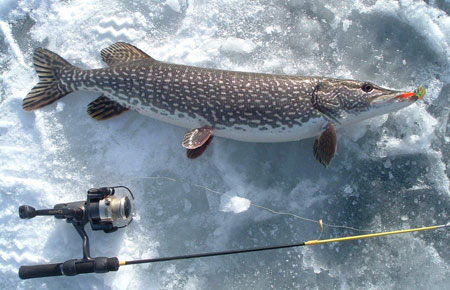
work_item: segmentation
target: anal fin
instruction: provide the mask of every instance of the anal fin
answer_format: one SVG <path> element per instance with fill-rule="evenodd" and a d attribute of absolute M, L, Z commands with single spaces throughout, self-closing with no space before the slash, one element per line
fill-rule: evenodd
<path fill-rule="evenodd" d="M 330 122 L 322 133 L 315 141 L 313 147 L 314 155 L 317 160 L 323 165 L 327 168 L 331 162 L 333 158 L 336 151 L 337 138 L 334 125 Z"/>
<path fill-rule="evenodd" d="M 126 111 L 129 110 L 118 103 L 102 95 L 96 99 L 89 104 L 87 111 L 89 115 L 93 118 L 97 120 L 105 120 L 117 116 Z"/>
<path fill-rule="evenodd" d="M 212 135 L 214 130 L 210 127 L 202 127 L 193 129 L 186 133 L 183 139 L 182 146 L 187 149 L 187 158 L 193 159 L 198 157 L 206 150 L 210 143 L 213 137 Z"/>

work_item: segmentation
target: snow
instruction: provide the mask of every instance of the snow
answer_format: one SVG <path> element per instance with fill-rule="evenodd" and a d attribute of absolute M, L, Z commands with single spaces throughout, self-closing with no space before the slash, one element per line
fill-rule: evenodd
<path fill-rule="evenodd" d="M 166 3 L 172 10 L 179 13 L 181 9 L 180 5 L 178 0 L 167 0 Z"/>
<path fill-rule="evenodd" d="M 222 197 L 221 200 L 221 211 L 226 212 L 230 212 L 239 213 L 247 211 L 251 205 L 251 202 L 247 199 L 241 197 L 235 196 L 231 197 Z"/>
<path fill-rule="evenodd" d="M 131 188 L 135 195 L 136 218 L 129 227 L 110 234 L 89 231 L 93 256 L 118 256 L 120 260 L 148 258 L 281 244 L 361 233 L 347 229 L 326 227 L 321 235 L 317 224 L 267 211 L 255 205 L 333 224 L 365 229 L 387 230 L 448 223 L 450 207 L 449 176 L 450 133 L 449 116 L 450 100 L 450 6 L 447 1 L 369 1 L 365 0 L 327 1 L 190 1 L 171 0 L 163 1 L 99 2 L 87 1 L 26 0 L 0 2 L 0 181 L 0 289 L 314 289 L 447 289 L 450 284 L 450 231 L 442 230 L 359 241 L 246 254 L 122 267 L 114 273 L 28 280 L 20 280 L 16 274 L 20 265 L 61 262 L 81 256 L 81 241 L 74 229 L 63 221 L 44 217 L 20 221 L 17 209 L 22 203 L 45 209 L 59 203 L 85 199 L 88 188 L 123 184 Z M 425 84 L 427 94 L 423 100 L 398 112 L 368 120 L 339 131 L 337 153 L 329 169 L 324 169 L 312 156 L 313 139 L 281 144 L 254 144 L 216 138 L 199 160 L 188 160 L 180 144 L 185 130 L 130 112 L 108 121 L 98 122 L 88 117 L 85 107 L 98 96 L 93 93 L 76 92 L 45 108 L 30 113 L 21 109 L 22 100 L 38 80 L 31 61 L 33 48 L 42 46 L 54 51 L 75 65 L 85 68 L 103 67 L 99 51 L 117 41 L 127 41 L 157 59 L 170 62 L 224 69 L 325 76 L 367 80 L 384 86 L 408 90 Z"/>
<path fill-rule="evenodd" d="M 221 46 L 222 50 L 226 52 L 250 53 L 251 52 L 256 48 L 256 46 L 251 40 L 247 40 L 233 37 L 230 37 L 223 41 L 223 43 Z"/>

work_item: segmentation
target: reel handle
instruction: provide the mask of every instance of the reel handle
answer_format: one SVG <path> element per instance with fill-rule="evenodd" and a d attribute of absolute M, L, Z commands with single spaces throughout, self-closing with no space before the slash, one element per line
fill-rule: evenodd
<path fill-rule="evenodd" d="M 68 276 L 74 276 L 79 274 L 94 273 L 105 273 L 111 271 L 117 271 L 120 267 L 118 258 L 116 257 L 111 258 L 103 257 L 97 257 L 91 260 L 75 259 L 69 260 L 63 263 L 49 264 L 26 266 L 21 266 L 19 269 L 19 278 L 24 279 L 37 278 L 63 275 Z"/>

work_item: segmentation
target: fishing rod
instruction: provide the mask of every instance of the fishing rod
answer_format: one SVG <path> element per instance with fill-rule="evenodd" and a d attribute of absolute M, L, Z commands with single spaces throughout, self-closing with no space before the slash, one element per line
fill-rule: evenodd
<path fill-rule="evenodd" d="M 103 230 L 106 234 L 129 225 L 132 220 L 132 202 L 127 196 L 119 197 L 115 196 L 115 189 L 120 188 L 127 190 L 131 198 L 134 199 L 132 192 L 125 186 L 110 187 L 89 189 L 86 201 L 57 204 L 53 209 L 37 210 L 30 206 L 24 205 L 19 207 L 19 216 L 23 219 L 29 219 L 39 215 L 49 215 L 59 219 L 64 219 L 73 225 L 83 240 L 83 259 L 72 259 L 62 263 L 47 264 L 26 266 L 21 266 L 19 270 L 19 278 L 24 279 L 57 276 L 72 276 L 89 273 L 104 273 L 112 271 L 118 271 L 121 266 L 170 261 L 228 255 L 280 249 L 356 240 L 437 229 L 450 227 L 450 222 L 446 224 L 400 230 L 326 239 L 311 240 L 303 242 L 289 244 L 213 252 L 145 259 L 121 261 L 116 257 L 109 258 L 105 257 L 91 258 L 89 248 L 89 239 L 83 227 L 89 222 L 93 230 Z M 321 219 L 319 223 L 322 233 L 324 227 Z M 122 226 L 118 226 L 118 221 L 126 222 Z"/>

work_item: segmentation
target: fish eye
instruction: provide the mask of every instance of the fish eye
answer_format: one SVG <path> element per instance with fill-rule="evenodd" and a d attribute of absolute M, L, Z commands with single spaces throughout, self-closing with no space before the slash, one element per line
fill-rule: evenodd
<path fill-rule="evenodd" d="M 364 83 L 361 88 L 364 92 L 368 93 L 372 91 L 373 91 L 374 87 L 372 84 L 368 83 Z"/>

